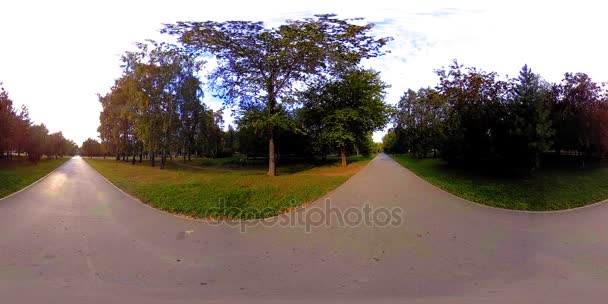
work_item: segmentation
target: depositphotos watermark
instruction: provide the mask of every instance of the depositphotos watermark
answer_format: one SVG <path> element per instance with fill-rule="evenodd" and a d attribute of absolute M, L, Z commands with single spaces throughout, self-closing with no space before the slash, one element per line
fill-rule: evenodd
<path fill-rule="evenodd" d="M 266 227 L 304 227 L 305 233 L 310 233 L 314 227 L 348 227 L 352 228 L 357 227 L 396 227 L 400 226 L 404 223 L 405 211 L 399 207 L 394 207 L 390 208 L 382 207 L 375 208 L 366 202 L 363 206 L 342 208 L 332 206 L 331 199 L 326 198 L 323 205 L 318 204 L 292 209 L 280 215 L 249 220 L 234 220 L 234 218 L 254 218 L 263 215 L 276 214 L 275 210 L 271 208 L 265 208 L 261 210 L 253 207 L 231 207 L 222 210 L 224 214 L 229 214 L 231 219 L 222 220 L 222 219 L 210 221 L 212 224 L 219 225 L 223 224 L 235 227 L 239 227 L 241 232 L 246 232 L 249 227 L 261 226 Z M 220 214 L 218 209 L 218 213 L 214 214 L 210 214 L 210 218 L 221 218 Z"/>

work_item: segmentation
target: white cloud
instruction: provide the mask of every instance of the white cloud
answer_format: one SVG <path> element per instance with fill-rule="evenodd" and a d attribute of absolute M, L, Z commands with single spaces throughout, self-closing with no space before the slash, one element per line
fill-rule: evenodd
<path fill-rule="evenodd" d="M 377 23 L 376 34 L 395 37 L 391 45 L 392 54 L 365 63 L 382 72 L 383 80 L 392 85 L 387 100 L 394 104 L 405 89 L 433 85 L 437 80 L 432 70 L 447 65 L 455 58 L 465 64 L 514 76 L 525 62 L 550 81 L 559 81 L 564 72 L 586 72 L 597 81 L 608 81 L 608 66 L 605 60 L 608 48 L 603 35 L 608 23 L 603 15 L 604 5 L 599 1 L 505 1 L 498 3 L 487 1 L 335 1 L 315 0 L 303 2 L 287 1 L 227 1 L 219 2 L 193 1 L 33 1 L 21 0 L 2 4 L 0 23 L 0 79 L 16 104 L 27 104 L 33 119 L 46 124 L 51 131 L 63 130 L 65 136 L 80 143 L 88 137 L 96 137 L 100 107 L 95 94 L 106 92 L 120 72 L 120 56 L 125 50 L 132 49 L 134 42 L 157 37 L 161 24 L 182 20 L 260 20 L 276 25 L 284 20 L 311 16 L 316 13 L 337 13 L 342 17 L 365 17 L 368 21 Z M 222 107 L 216 100 L 209 105 L 215 109 Z"/>

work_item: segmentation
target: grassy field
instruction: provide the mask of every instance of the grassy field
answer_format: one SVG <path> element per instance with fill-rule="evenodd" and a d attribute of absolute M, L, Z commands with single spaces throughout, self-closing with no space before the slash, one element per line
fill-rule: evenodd
<path fill-rule="evenodd" d="M 267 159 L 263 158 L 248 158 L 242 155 L 236 155 L 231 157 L 221 158 L 193 158 L 184 162 L 182 158 L 176 158 L 174 161 L 175 164 L 201 167 L 219 169 L 258 170 L 265 171 L 268 167 Z M 341 160 L 336 156 L 326 158 L 324 161 L 320 159 L 311 160 L 300 158 L 295 158 L 283 157 L 277 161 L 278 166 L 277 171 L 280 174 L 295 173 L 325 165 L 334 165 Z M 349 164 L 371 159 L 369 157 L 361 156 L 352 156 L 348 158 Z"/>
<path fill-rule="evenodd" d="M 414 159 L 405 155 L 394 155 L 393 158 L 401 164 L 429 182 L 451 193 L 472 201 L 496 207 L 511 209 L 540 211 L 545 210 L 556 210 L 574 208 L 603 200 L 608 198 L 608 167 L 604 164 L 597 164 L 592 167 L 583 169 L 576 166 L 549 166 L 528 177 L 500 177 L 457 169 L 449 167 L 440 159 Z"/>
<path fill-rule="evenodd" d="M 18 160 L 0 160 L 0 199 L 29 185 L 47 174 L 68 160 L 70 158 L 61 158 L 59 159 L 44 159 L 36 164 L 34 164 L 26 160 L 16 161 Z"/>
<path fill-rule="evenodd" d="M 184 166 L 177 161 L 168 163 L 167 169 L 152 168 L 146 163 L 133 165 L 123 162 L 107 159 L 84 159 L 99 172 L 120 188 L 134 195 L 143 201 L 157 208 L 174 213 L 200 218 L 238 218 L 242 219 L 266 217 L 278 214 L 288 209 L 313 201 L 334 189 L 363 167 L 371 158 L 360 158 L 350 159 L 354 161 L 345 169 L 335 165 L 325 165 L 289 173 L 290 168 L 283 168 L 278 172 L 284 172 L 276 177 L 268 177 L 264 169 L 230 169 L 217 164 L 209 167 L 192 165 L 196 160 Z"/>

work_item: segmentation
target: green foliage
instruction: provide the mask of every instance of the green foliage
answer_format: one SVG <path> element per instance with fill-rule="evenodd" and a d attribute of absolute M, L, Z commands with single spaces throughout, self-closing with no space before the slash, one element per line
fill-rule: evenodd
<path fill-rule="evenodd" d="M 383 108 L 364 107 L 360 109 L 350 109 L 345 105 L 333 116 L 335 128 L 357 127 L 357 135 L 333 132 L 324 133 L 333 146 L 319 150 L 313 144 L 315 135 L 306 130 L 296 93 L 314 82 L 348 76 L 343 82 L 352 88 L 342 88 L 342 99 L 351 98 L 349 89 L 366 95 L 365 89 L 356 88 L 356 67 L 362 59 L 384 55 L 382 49 L 390 38 L 376 39 L 370 34 L 373 24 L 361 24 L 359 19 L 340 20 L 333 15 L 321 15 L 311 18 L 287 22 L 279 27 L 267 28 L 260 22 L 233 21 L 223 22 L 181 22 L 165 26 L 163 32 L 179 36 L 180 46 L 151 41 L 137 44 L 139 50 L 123 55 L 124 72 L 107 94 L 99 97 L 103 110 L 100 115 L 101 154 L 116 153 L 116 160 L 133 155 L 132 164 L 139 153 L 140 163 L 144 155 L 148 155 L 154 167 L 156 156 L 160 155 L 162 169 L 167 157 L 183 156 L 184 163 L 193 156 L 222 157 L 238 153 L 254 156 L 268 155 L 269 175 L 276 175 L 276 164 L 281 154 L 311 157 L 316 152 L 325 156 L 337 148 L 335 142 L 342 141 L 343 150 L 365 154 L 372 153 L 373 145 L 369 134 L 381 123 L 375 116 L 361 117 L 361 111 L 385 113 Z M 202 83 L 197 76 L 205 62 L 199 59 L 214 55 L 218 66 L 207 75 L 211 90 L 224 100 L 226 106 L 237 106 L 236 128 L 229 126 L 228 131 L 223 131 L 222 111 L 213 111 L 203 104 Z"/>
<path fill-rule="evenodd" d="M 12 143 L 12 135 L 16 119 L 15 112 L 13 106 L 13 101 L 9 98 L 8 94 L 4 89 L 0 81 L 0 158 L 4 158 L 5 154 L 4 152 L 9 150 Z"/>
<path fill-rule="evenodd" d="M 386 138 L 385 149 L 392 153 L 409 153 L 418 158 L 426 157 L 430 151 L 437 152 L 451 163 L 464 163 L 470 166 L 484 166 L 488 164 L 499 164 L 504 168 L 525 169 L 533 171 L 540 167 L 540 154 L 552 150 L 558 154 L 563 150 L 582 156 L 581 160 L 594 156 L 603 156 L 608 150 L 608 95 L 585 74 L 566 74 L 561 84 L 549 84 L 524 65 L 518 79 L 499 80 L 497 74 L 464 67 L 455 62 L 449 68 L 436 71 L 440 79 L 436 89 L 422 89 L 417 92 L 410 90 L 404 94 L 393 117 L 395 126 Z"/>
<path fill-rule="evenodd" d="M 30 139 L 30 130 L 32 123 L 29 117 L 29 112 L 26 106 L 22 105 L 19 112 L 16 116 L 13 125 L 12 140 L 13 147 L 18 156 L 24 151 Z M 72 143 L 71 141 L 68 143 Z"/>
<path fill-rule="evenodd" d="M 383 151 L 387 153 L 402 153 L 405 149 L 399 146 L 400 142 L 397 138 L 397 135 L 394 128 L 390 128 L 387 132 L 382 139 Z"/>
<path fill-rule="evenodd" d="M 371 151 L 373 155 L 378 154 L 383 152 L 384 150 L 384 144 L 381 142 L 373 142 L 373 145 Z"/>
<path fill-rule="evenodd" d="M 167 154 L 181 144 L 186 148 L 190 148 L 193 138 L 194 119 L 200 110 L 200 82 L 195 74 L 201 67 L 203 63 L 198 61 L 182 48 L 168 44 L 151 42 L 147 44 L 139 44 L 140 53 L 129 53 L 124 58 L 126 66 L 126 76 L 134 81 L 137 95 L 130 101 L 135 103 L 132 120 L 136 137 L 142 141 L 144 148 L 153 153 L 159 152 L 161 156 L 161 169 L 164 168 Z M 178 140 L 181 134 L 182 140 Z"/>
<path fill-rule="evenodd" d="M 224 151 L 221 111 L 216 112 L 206 107 L 202 102 L 203 95 L 200 81 L 197 75 L 204 62 L 197 59 L 193 54 L 178 46 L 150 41 L 138 44 L 139 50 L 135 52 L 128 52 L 123 56 L 124 74 L 117 80 L 109 93 L 99 97 L 103 110 L 100 116 L 100 126 L 98 130 L 102 139 L 102 153 L 114 152 L 117 160 L 133 155 L 132 163 L 135 163 L 135 157 L 138 153 L 141 161 L 144 154 L 150 156 L 152 166 L 155 166 L 155 156 L 161 155 L 161 168 L 165 167 L 167 157 L 179 153 L 185 158 L 193 154 L 217 157 L 233 151 Z"/>
<path fill-rule="evenodd" d="M 109 93 L 105 95 L 99 95 L 99 100 L 102 106 L 102 111 L 100 114 L 100 125 L 97 130 L 104 145 L 103 150 L 103 154 L 114 154 L 118 160 L 120 154 L 125 152 L 132 148 L 132 142 L 135 141 L 134 136 L 134 122 L 137 104 L 143 97 L 139 93 L 135 79 L 132 77 L 122 77 L 117 80 Z"/>
<path fill-rule="evenodd" d="M 269 142 L 269 175 L 276 175 L 275 158 L 275 128 L 285 128 L 281 105 L 292 103 L 295 89 L 311 79 L 323 77 L 345 71 L 355 66 L 363 59 L 383 55 L 381 49 L 391 39 L 387 38 L 376 39 L 370 34 L 373 24 L 360 25 L 351 23 L 352 19 L 342 20 L 332 15 L 318 15 L 313 18 L 291 21 L 275 28 L 266 28 L 262 22 L 237 21 L 217 22 L 213 21 L 199 22 L 180 22 L 166 26 L 163 32 L 178 36 L 180 42 L 200 52 L 214 55 L 218 62 L 217 68 L 208 75 L 212 89 L 229 105 L 237 105 L 246 112 L 253 108 L 262 111 L 262 115 L 253 120 L 257 126 L 248 125 L 249 128 L 264 128 Z"/>
<path fill-rule="evenodd" d="M 315 135 L 314 144 L 318 152 L 333 150 L 342 151 L 359 149 L 369 154 L 371 150 L 371 132 L 383 129 L 388 119 L 389 110 L 384 101 L 385 90 L 387 86 L 380 78 L 378 73 L 370 70 L 351 70 L 336 80 L 327 82 L 322 82 L 312 87 L 303 94 L 303 102 L 302 115 L 307 131 Z"/>
<path fill-rule="evenodd" d="M 404 149 L 416 157 L 422 158 L 426 157 L 429 153 L 440 146 L 443 140 L 444 124 L 446 117 L 447 106 L 443 97 L 438 91 L 431 89 L 421 89 L 417 92 L 410 90 L 405 93 L 401 98 L 398 104 L 399 111 L 394 115 L 394 119 L 398 127 L 388 139 L 394 141 L 388 143 L 389 150 L 398 150 L 396 144 L 398 136 Z"/>
<path fill-rule="evenodd" d="M 48 129 L 42 124 L 39 125 L 33 125 L 29 130 L 29 139 L 25 150 L 27 153 L 29 160 L 33 162 L 38 162 L 41 158 L 45 150 L 47 143 Z"/>
<path fill-rule="evenodd" d="M 81 154 L 84 156 L 92 157 L 94 156 L 98 156 L 102 155 L 102 147 L 99 141 L 96 140 L 91 138 L 89 138 L 83 142 L 81 148 Z"/>
<path fill-rule="evenodd" d="M 552 99 L 551 88 L 549 84 L 544 83 L 538 75 L 532 73 L 528 67 L 524 65 L 517 79 L 512 81 L 512 87 L 509 93 L 509 102 L 505 105 L 506 111 L 504 122 L 505 130 L 504 138 L 500 140 L 499 149 L 501 156 L 513 165 L 526 167 L 535 170 L 540 167 L 540 154 L 551 147 L 551 139 L 554 133 L 551 125 L 550 114 Z"/>
<path fill-rule="evenodd" d="M 349 152 L 366 157 L 382 152 L 383 148 L 381 143 L 375 143 L 373 140 L 373 133 L 369 132 L 366 136 L 358 136 L 358 140 L 356 144 L 355 143 L 356 149 Z"/>
<path fill-rule="evenodd" d="M 497 80 L 497 73 L 490 73 L 472 68 L 465 69 L 455 61 L 448 71 L 442 69 L 437 71 L 441 81 L 436 89 L 442 94 L 446 104 L 449 109 L 444 123 L 445 139 L 440 147 L 443 157 L 451 161 L 464 160 L 468 162 L 495 157 L 496 145 L 496 137 L 500 132 L 501 125 L 497 123 L 504 114 L 504 94 L 506 86 L 506 82 Z"/>
<path fill-rule="evenodd" d="M 277 155 L 281 154 L 286 155 L 292 154 L 305 155 L 311 155 L 308 136 L 304 132 L 301 125 L 302 123 L 298 109 L 290 109 L 285 107 L 285 105 L 279 105 L 272 117 L 273 122 L 269 123 L 266 110 L 259 105 L 249 107 L 247 110 L 242 112 L 240 117 L 235 121 L 238 125 L 238 140 L 239 152 L 249 155 L 254 155 L 259 156 L 268 155 L 268 145 L 264 144 L 268 136 L 269 125 L 273 124 L 273 135 L 277 140 L 275 147 L 275 151 Z"/>
<path fill-rule="evenodd" d="M 49 135 L 46 140 L 47 141 L 46 148 L 46 155 L 50 157 L 54 156 L 55 158 L 62 157 L 65 155 L 75 155 L 78 147 L 73 141 L 64 138 L 62 132 L 57 132 Z"/>
<path fill-rule="evenodd" d="M 600 86 L 591 80 L 588 75 L 581 73 L 566 73 L 560 85 L 556 87 L 554 94 L 555 97 L 551 115 L 553 126 L 555 130 L 555 138 L 554 136 L 555 149 L 559 154 L 562 150 L 571 151 L 575 151 L 588 155 L 595 154 L 602 155 L 606 149 L 605 145 L 606 139 L 604 129 L 607 122 L 601 118 L 605 116 L 606 108 L 608 104 L 605 96 L 602 97 L 602 90 Z"/>
<path fill-rule="evenodd" d="M 23 104 L 18 112 L 13 106 L 13 102 L 9 97 L 7 92 L 1 87 L 2 83 L 0 81 L 0 159 L 13 159 L 15 153 L 19 159 L 22 152 L 26 152 L 29 160 L 33 162 L 38 162 L 44 154 L 51 156 L 60 157 L 66 154 L 75 155 L 77 147 L 72 141 L 64 138 L 61 132 L 54 133 L 49 135 L 47 129 L 44 124 L 36 125 L 32 125 L 27 108 Z"/>

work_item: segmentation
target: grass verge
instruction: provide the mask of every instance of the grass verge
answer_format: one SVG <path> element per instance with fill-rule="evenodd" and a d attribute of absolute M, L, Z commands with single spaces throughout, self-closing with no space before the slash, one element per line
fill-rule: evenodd
<path fill-rule="evenodd" d="M 545 168 L 528 177 L 501 177 L 491 176 L 449 167 L 440 159 L 415 159 L 405 155 L 393 155 L 392 158 L 425 180 L 451 193 L 471 201 L 495 207 L 520 210 L 542 211 L 567 209 L 579 207 L 604 200 L 608 198 L 608 166 L 600 165 L 585 169 L 573 167 L 565 167 Z"/>
<path fill-rule="evenodd" d="M 70 158 L 60 158 L 58 159 L 43 159 L 36 164 L 30 162 L 26 160 L 0 160 L 0 198 L 7 196 L 27 186 L 41 178 L 58 167 Z"/>
<path fill-rule="evenodd" d="M 293 173 L 285 173 L 275 177 L 268 177 L 265 170 L 249 169 L 222 169 L 199 167 L 188 167 L 170 162 L 165 170 L 151 167 L 146 163 L 133 165 L 129 163 L 107 159 L 85 159 L 88 163 L 117 186 L 156 208 L 178 214 L 199 218 L 232 218 L 245 219 L 266 217 L 276 215 L 288 209 L 313 201 L 339 186 L 368 163 L 371 158 L 359 158 L 344 169 L 336 165 L 324 165 Z"/>

